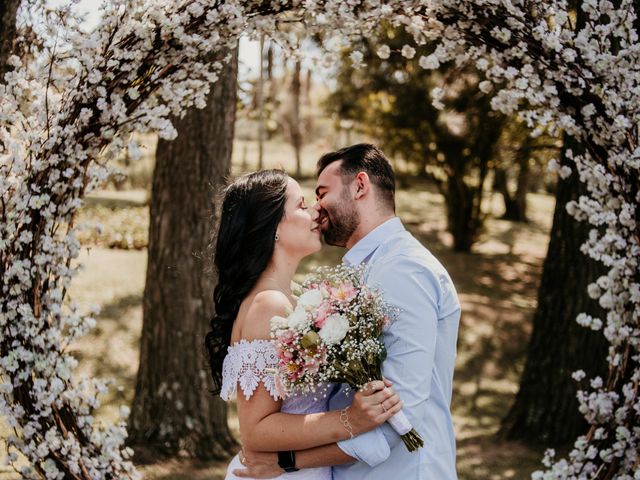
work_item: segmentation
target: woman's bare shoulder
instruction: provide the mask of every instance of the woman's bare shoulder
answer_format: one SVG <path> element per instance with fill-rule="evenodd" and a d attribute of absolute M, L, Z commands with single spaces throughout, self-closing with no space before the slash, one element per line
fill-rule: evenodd
<path fill-rule="evenodd" d="M 288 297 L 283 292 L 276 290 L 264 290 L 259 292 L 249 300 L 241 331 L 242 337 L 248 340 L 257 339 L 270 339 L 270 320 L 275 316 L 286 316 L 288 311 L 293 308 L 292 304 Z"/>

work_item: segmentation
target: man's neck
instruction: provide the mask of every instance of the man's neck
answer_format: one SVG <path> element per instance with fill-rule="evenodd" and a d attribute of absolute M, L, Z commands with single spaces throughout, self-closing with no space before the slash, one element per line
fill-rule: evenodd
<path fill-rule="evenodd" d="M 373 218 L 366 220 L 364 220 L 362 216 L 360 224 L 356 230 L 352 235 L 347 242 L 346 247 L 347 249 L 351 249 L 355 245 L 362 239 L 378 227 L 389 220 L 395 217 L 395 214 L 391 213 L 387 215 L 378 215 Z"/>

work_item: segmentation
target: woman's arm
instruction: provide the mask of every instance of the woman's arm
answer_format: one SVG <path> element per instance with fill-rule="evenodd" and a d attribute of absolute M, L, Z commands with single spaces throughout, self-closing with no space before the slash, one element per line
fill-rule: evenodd
<path fill-rule="evenodd" d="M 303 450 L 340 441 L 370 430 L 383 423 L 394 414 L 401 409 L 402 404 L 397 394 L 380 381 L 370 383 L 369 388 L 357 393 L 346 413 L 351 432 L 346 427 L 339 411 L 324 412 L 304 415 L 280 413 L 281 402 L 273 399 L 263 384 L 259 384 L 248 400 L 238 391 L 237 404 L 241 439 L 247 449 L 257 451 Z M 291 305 L 287 298 L 282 293 L 274 291 L 264 291 L 256 295 L 248 311 L 241 333 L 242 339 L 270 339 L 270 319 L 277 315 L 283 315 Z"/>
<path fill-rule="evenodd" d="M 256 451 L 266 451 L 303 450 L 318 446 L 335 443 L 371 430 L 383 423 L 402 408 L 402 403 L 396 393 L 380 381 L 369 383 L 370 388 L 358 392 L 354 397 L 353 403 L 346 412 L 346 418 L 351 428 L 351 434 L 341 419 L 341 411 L 332 411 L 309 414 L 289 414 L 280 412 L 281 401 L 274 401 L 264 386 L 260 385 L 248 400 L 238 395 L 237 404 L 241 438 L 245 449 Z"/>

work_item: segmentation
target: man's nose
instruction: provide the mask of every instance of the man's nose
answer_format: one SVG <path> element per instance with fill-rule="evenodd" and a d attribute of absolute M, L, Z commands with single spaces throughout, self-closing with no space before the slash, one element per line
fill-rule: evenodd
<path fill-rule="evenodd" d="M 319 214 L 322 208 L 319 201 L 316 201 L 316 202 L 311 208 Z"/>

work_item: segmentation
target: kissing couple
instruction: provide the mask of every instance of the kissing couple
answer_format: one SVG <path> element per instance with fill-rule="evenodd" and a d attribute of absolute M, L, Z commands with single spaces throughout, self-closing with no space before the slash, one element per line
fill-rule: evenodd
<path fill-rule="evenodd" d="M 316 205 L 308 208 L 299 184 L 280 170 L 257 171 L 237 178 L 225 189 L 214 260 L 219 276 L 214 295 L 216 311 L 206 341 L 215 391 L 227 402 L 237 392 L 237 410 L 243 450 L 229 462 L 226 479 L 267 478 L 322 480 L 456 479 L 455 458 L 455 439 L 450 409 L 460 305 L 452 280 L 440 262 L 406 230 L 395 212 L 395 173 L 381 149 L 369 144 L 358 144 L 321 156 L 317 165 Z M 281 398 L 272 372 L 279 362 L 271 335 L 270 320 L 294 309 L 296 301 L 290 286 L 301 259 L 320 250 L 322 236 L 326 243 L 348 249 L 342 260 L 347 265 L 364 265 L 366 284 L 381 290 L 384 300 L 398 308 L 398 316 L 385 330 L 382 338 L 388 354 L 382 365 L 383 381 L 373 381 L 357 391 L 335 384 L 328 395 L 298 394 Z M 400 437 L 386 421 L 401 409 L 424 441 L 424 447 L 409 453 Z"/>

